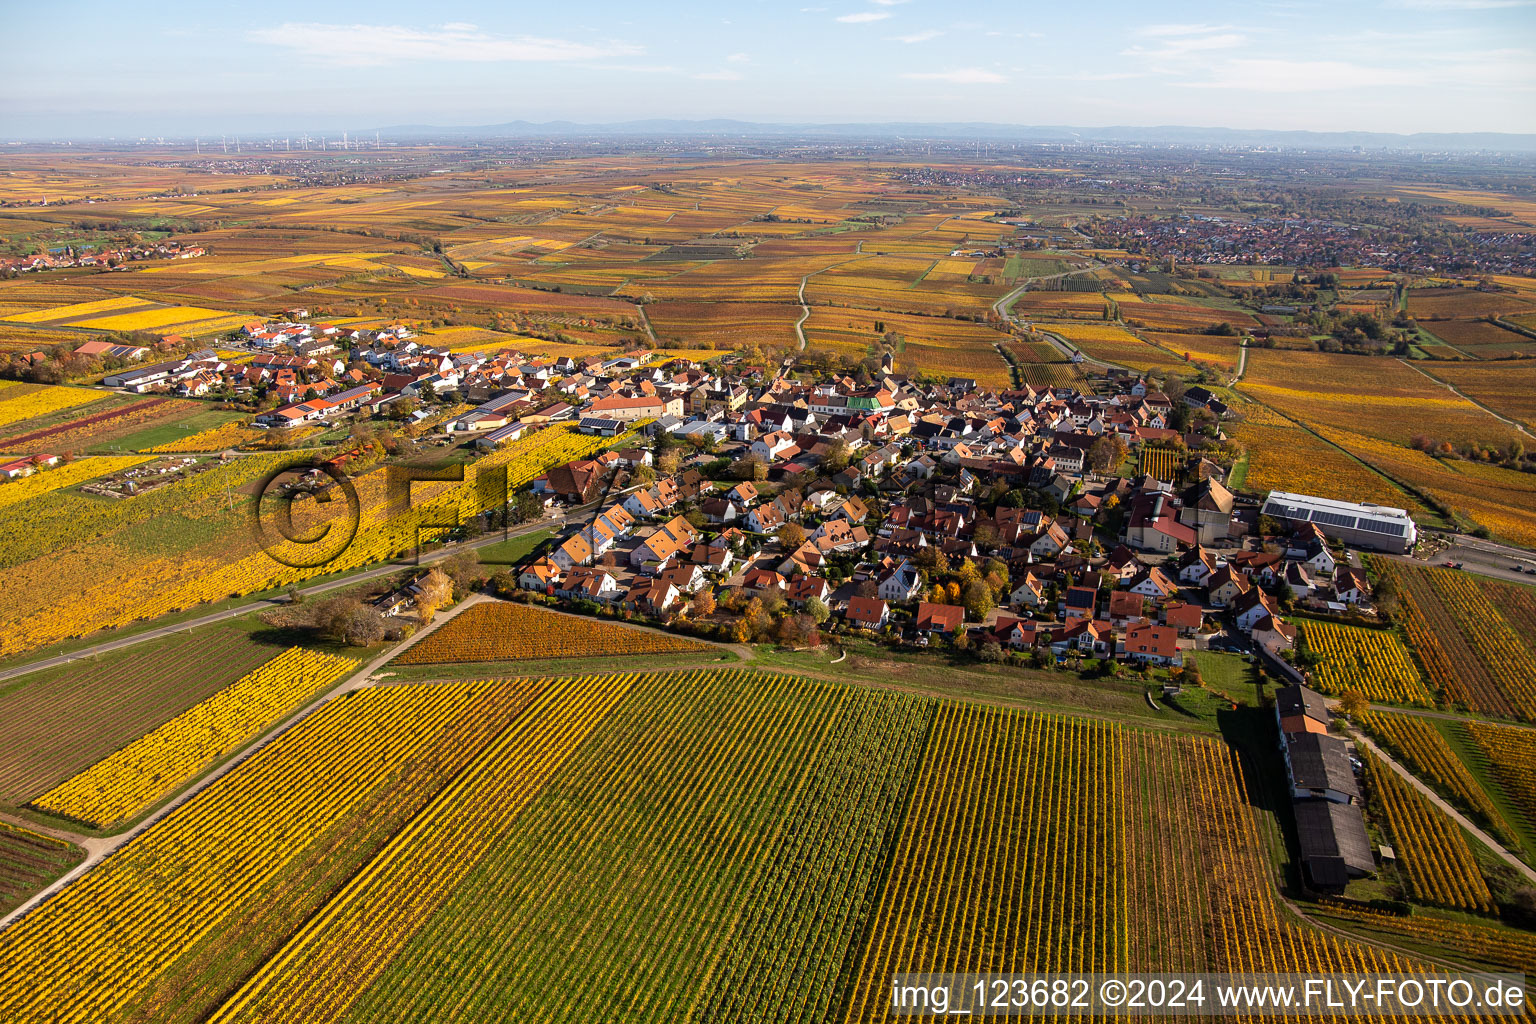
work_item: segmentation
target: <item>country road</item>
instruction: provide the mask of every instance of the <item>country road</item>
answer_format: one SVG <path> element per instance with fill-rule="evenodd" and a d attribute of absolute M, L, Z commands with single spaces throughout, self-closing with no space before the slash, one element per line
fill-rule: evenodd
<path fill-rule="evenodd" d="M 1531 882 L 1536 884 L 1536 871 L 1522 861 L 1443 799 L 1438 794 L 1401 765 L 1363 733 L 1357 732 L 1354 737 L 1356 742 L 1374 754 L 1393 771 L 1400 776 L 1437 807 L 1489 849 Z"/>
<path fill-rule="evenodd" d="M 73 652 L 0 670 L 0 682 L 38 671 L 65 665 L 163 637 L 240 617 L 253 611 L 287 604 L 285 597 L 257 599 L 192 619 L 104 641 Z M 420 564 L 433 564 L 454 554 L 490 546 L 503 540 L 565 525 L 568 520 L 592 510 L 597 503 L 589 503 L 552 520 L 538 520 L 508 531 L 505 536 L 498 532 L 464 543 L 449 546 L 421 557 Z M 330 581 L 299 589 L 298 593 L 307 599 L 415 566 L 415 561 L 393 561 L 350 573 Z"/>

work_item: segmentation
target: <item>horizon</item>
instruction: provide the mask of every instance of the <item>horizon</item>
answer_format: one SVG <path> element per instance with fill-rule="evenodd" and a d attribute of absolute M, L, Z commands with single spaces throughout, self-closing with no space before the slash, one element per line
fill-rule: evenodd
<path fill-rule="evenodd" d="M 172 2 L 149 24 L 129 10 L 90 0 L 64 19 L 37 7 L 14 13 L 14 38 L 28 42 L 13 62 L 18 100 L 0 115 L 0 137 L 25 140 L 120 139 L 424 126 L 452 130 L 512 123 L 606 125 L 637 121 L 733 121 L 772 126 L 989 124 L 1003 127 L 1174 128 L 1401 134 L 1536 133 L 1536 4 L 1529 0 L 1382 0 L 1325 6 L 1306 0 L 1273 0 L 1219 23 L 1191 2 L 1150 10 L 1112 4 L 1089 24 L 1073 12 L 978 5 L 959 20 L 924 0 L 841 0 L 823 5 L 757 5 L 721 12 L 682 2 L 653 18 L 604 2 L 578 13 L 508 12 L 472 2 L 428 18 L 402 4 L 275 5 L 247 13 Z M 57 71 L 60 53 L 73 58 L 67 75 Z"/>

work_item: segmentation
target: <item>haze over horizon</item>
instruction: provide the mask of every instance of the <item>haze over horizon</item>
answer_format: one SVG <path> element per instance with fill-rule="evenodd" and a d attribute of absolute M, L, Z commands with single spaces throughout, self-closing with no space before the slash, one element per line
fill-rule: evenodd
<path fill-rule="evenodd" d="M 148 18 L 128 7 L 87 0 L 67 9 L 29 6 L 12 12 L 13 39 L 29 41 L 12 59 L 14 99 L 0 115 L 0 136 L 11 138 L 121 137 L 423 124 L 462 127 L 515 121 L 601 123 L 648 119 L 731 119 L 764 123 L 991 123 L 1015 125 L 1147 126 L 1182 125 L 1247 129 L 1412 133 L 1536 131 L 1536 0 L 1372 0 L 1358 3 L 1270 0 L 1214 19 L 1211 6 L 1172 2 L 1151 10 L 1119 0 L 1083 11 L 985 2 L 967 7 L 963 19 L 930 0 L 819 0 L 722 8 L 679 2 L 644 11 L 605 0 L 575 8 L 505 9 L 486 3 L 461 3 L 431 12 L 403 3 L 274 4 L 220 9 L 173 0 Z"/>

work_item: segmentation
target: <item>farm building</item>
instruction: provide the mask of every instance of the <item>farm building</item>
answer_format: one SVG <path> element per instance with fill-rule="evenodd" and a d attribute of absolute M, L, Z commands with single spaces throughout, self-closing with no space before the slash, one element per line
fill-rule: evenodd
<path fill-rule="evenodd" d="M 1314 523 L 1327 537 L 1339 539 L 1354 546 L 1402 554 L 1410 552 L 1417 540 L 1417 527 L 1406 510 L 1369 503 L 1354 503 L 1286 492 L 1272 491 L 1263 505 L 1263 514 L 1294 523 Z"/>
<path fill-rule="evenodd" d="M 1298 800 L 1293 805 L 1295 814 L 1301 858 L 1312 884 L 1321 888 L 1342 888 L 1351 877 L 1361 877 L 1371 873 L 1375 866 L 1362 814 L 1357 805 L 1336 803 L 1328 800 Z"/>

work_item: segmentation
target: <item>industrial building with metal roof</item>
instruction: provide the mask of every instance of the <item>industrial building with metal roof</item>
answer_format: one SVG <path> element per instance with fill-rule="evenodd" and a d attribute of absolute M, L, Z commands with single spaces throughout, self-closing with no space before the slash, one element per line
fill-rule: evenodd
<path fill-rule="evenodd" d="M 1366 503 L 1355 503 L 1287 492 L 1272 491 L 1264 501 L 1262 514 L 1296 523 L 1314 523 L 1327 536 L 1354 546 L 1397 553 L 1410 553 L 1417 539 L 1417 527 L 1405 509 Z"/>

